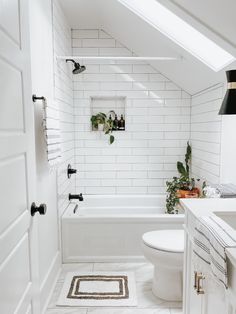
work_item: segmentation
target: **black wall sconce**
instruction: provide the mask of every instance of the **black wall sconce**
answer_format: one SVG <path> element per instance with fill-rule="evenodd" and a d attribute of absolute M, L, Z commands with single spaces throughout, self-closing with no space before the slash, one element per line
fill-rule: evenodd
<path fill-rule="evenodd" d="M 236 114 L 236 70 L 228 70 L 230 71 L 226 71 L 227 81 L 227 90 L 222 104 L 219 113 L 219 115 L 231 115 Z"/>

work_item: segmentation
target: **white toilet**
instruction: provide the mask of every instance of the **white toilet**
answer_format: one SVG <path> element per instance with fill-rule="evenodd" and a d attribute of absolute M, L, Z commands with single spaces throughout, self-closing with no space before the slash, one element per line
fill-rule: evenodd
<path fill-rule="evenodd" d="M 153 294 L 159 298 L 170 301 L 182 301 L 183 263 L 184 241 L 184 230 L 160 230 L 158 231 L 153 231 L 145 233 L 142 238 L 144 243 L 142 244 L 144 256 L 154 265 L 154 274 L 152 288 Z"/>

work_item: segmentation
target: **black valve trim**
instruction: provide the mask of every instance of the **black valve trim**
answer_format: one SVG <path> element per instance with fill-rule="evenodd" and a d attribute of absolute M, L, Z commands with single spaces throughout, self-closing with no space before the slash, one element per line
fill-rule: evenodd
<path fill-rule="evenodd" d="M 67 175 L 68 179 L 72 177 L 71 176 L 72 174 L 76 174 L 77 172 L 77 170 L 76 169 L 72 169 L 71 165 L 69 164 L 68 163 L 67 171 Z"/>

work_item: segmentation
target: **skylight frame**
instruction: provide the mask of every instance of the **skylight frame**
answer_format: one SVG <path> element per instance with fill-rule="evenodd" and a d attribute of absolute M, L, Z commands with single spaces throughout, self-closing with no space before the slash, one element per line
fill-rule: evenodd
<path fill-rule="evenodd" d="M 203 63 L 216 72 L 220 71 L 236 60 L 234 56 L 207 37 L 171 11 L 167 8 L 155 0 L 118 0 L 119 2 L 140 17 L 159 31 L 178 45 L 187 51 Z M 171 27 L 167 26 L 174 22 L 181 29 L 192 35 L 187 38 L 183 38 L 183 33 L 178 35 L 177 27 L 173 30 L 171 35 Z M 186 42 L 190 38 L 198 38 L 199 47 L 203 47 L 203 51 L 201 48 L 197 51 L 195 42 L 192 46 Z M 154 17 L 153 12 L 159 12 L 159 18 L 161 14 L 167 17 L 163 25 L 163 20 L 160 19 L 159 26 L 157 22 L 156 17 Z M 206 53 L 211 49 L 212 53 L 210 54 Z M 150 8 L 148 13 L 148 3 Z M 216 56 L 218 56 L 218 61 L 216 57 Z"/>

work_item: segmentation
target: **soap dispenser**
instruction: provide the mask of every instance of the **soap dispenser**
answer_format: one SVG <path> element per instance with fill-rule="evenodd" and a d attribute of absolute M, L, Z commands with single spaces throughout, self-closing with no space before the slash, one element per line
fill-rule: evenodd
<path fill-rule="evenodd" d="M 117 116 L 117 114 L 115 114 L 115 118 L 113 122 L 113 128 L 114 130 L 118 130 L 119 128 L 119 122 Z"/>
<path fill-rule="evenodd" d="M 119 123 L 119 130 L 125 130 L 125 121 L 122 113 L 121 116 Z"/>

